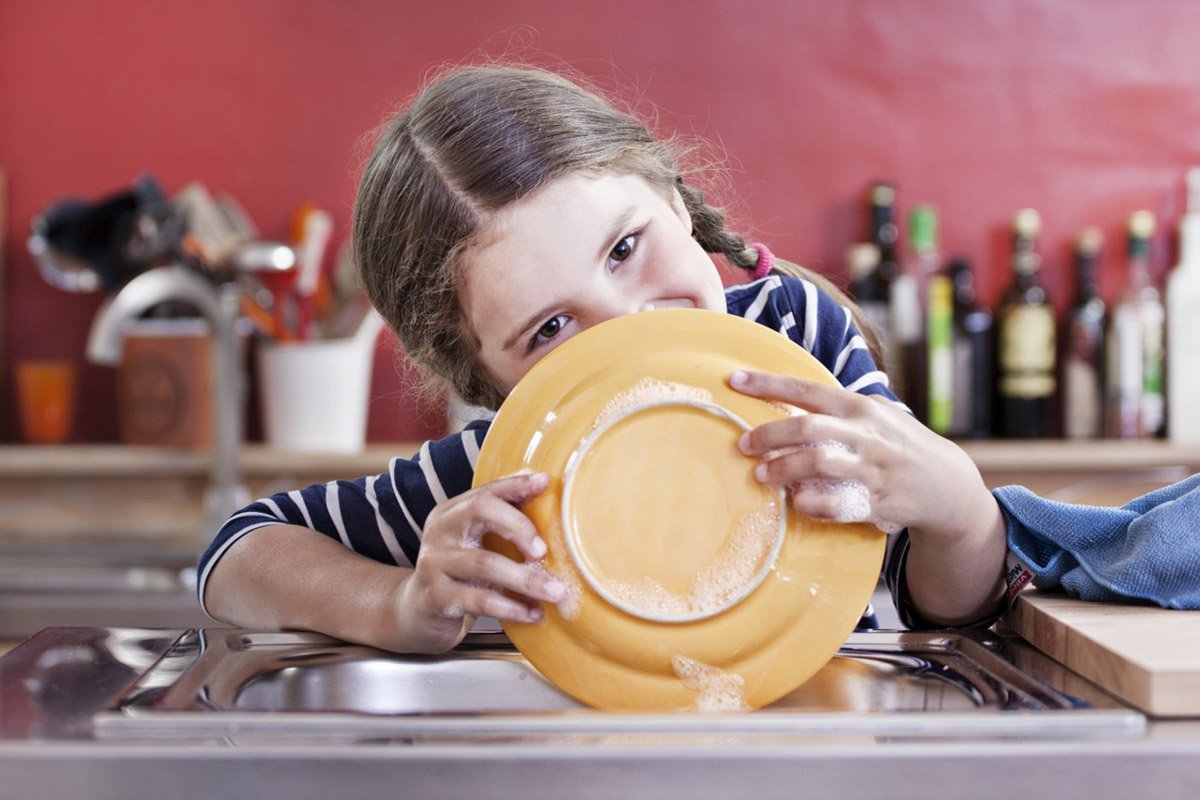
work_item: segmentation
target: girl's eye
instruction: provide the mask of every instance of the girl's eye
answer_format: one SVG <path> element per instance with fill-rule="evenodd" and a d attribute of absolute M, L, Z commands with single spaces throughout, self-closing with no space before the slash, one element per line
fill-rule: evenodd
<path fill-rule="evenodd" d="M 553 339 L 560 333 L 564 326 L 566 318 L 562 315 L 558 315 L 546 321 L 536 332 L 530 344 L 530 349 L 533 349 Z"/>
<path fill-rule="evenodd" d="M 608 256 L 609 268 L 612 269 L 618 264 L 629 258 L 634 252 L 636 245 L 636 234 L 631 234 L 620 240 L 613 248 Z"/>

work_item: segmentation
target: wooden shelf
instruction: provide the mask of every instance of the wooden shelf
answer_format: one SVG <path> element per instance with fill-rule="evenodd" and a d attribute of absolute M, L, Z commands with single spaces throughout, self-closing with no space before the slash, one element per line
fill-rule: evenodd
<path fill-rule="evenodd" d="M 983 471 L 1049 471 L 1090 472 L 1097 473 L 1170 466 L 1190 467 L 1194 471 L 1200 470 L 1200 445 L 1177 445 L 1161 440 L 1132 441 L 1116 440 L 1078 441 L 1052 440 L 997 440 L 963 442 L 959 443 Z"/>
<path fill-rule="evenodd" d="M 0 478 L 73 477 L 133 478 L 144 477 L 204 477 L 210 468 L 208 451 L 186 448 L 116 445 L 18 446 L 0 446 Z M 320 454 L 283 451 L 258 444 L 243 445 L 240 461 L 243 474 L 248 477 L 273 477 L 297 474 L 328 474 L 332 477 L 352 477 L 384 471 L 390 459 L 397 456 L 410 457 L 418 450 L 419 443 L 372 444 L 358 454 Z"/>
<path fill-rule="evenodd" d="M 995 440 L 958 442 L 983 472 L 1077 472 L 1100 473 L 1179 465 L 1200 472 L 1200 445 L 1175 445 L 1162 440 L 1136 441 Z M 114 445 L 18 446 L 0 446 L 0 478 L 65 477 L 200 477 L 207 474 L 209 456 L 206 451 L 180 448 Z M 248 477 L 271 477 L 289 475 L 328 474 L 332 477 L 352 477 L 384 471 L 391 457 L 412 457 L 420 442 L 373 443 L 358 454 L 319 454 L 284 451 L 257 444 L 244 445 L 241 454 L 242 471 Z"/>

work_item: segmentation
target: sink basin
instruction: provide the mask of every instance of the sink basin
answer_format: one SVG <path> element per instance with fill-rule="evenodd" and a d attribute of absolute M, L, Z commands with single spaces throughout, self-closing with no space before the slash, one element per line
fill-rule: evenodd
<path fill-rule="evenodd" d="M 447 657 L 391 656 L 333 642 L 314 643 L 304 652 L 272 653 L 269 667 L 242 683 L 212 682 L 203 688 L 209 701 L 235 711 L 330 711 L 375 714 L 422 714 L 519 712 L 528 713 L 585 708 L 553 686 L 499 637 L 475 636 L 467 648 Z M 1079 703 L 1020 676 L 987 674 L 977 660 L 995 658 L 973 643 L 946 637 L 892 636 L 881 642 L 877 633 L 868 642 L 850 644 L 815 677 L 767 709 L 773 711 L 797 710 L 893 712 L 1072 708 Z M 278 646 L 254 636 L 229 635 L 238 649 L 265 650 Z"/>
<path fill-rule="evenodd" d="M 188 631 L 94 724 L 103 736 L 307 736 L 419 740 L 463 737 L 472 740 L 652 733 L 777 735 L 856 734 L 927 737 L 972 735 L 1101 736 L 1142 730 L 1145 719 L 1111 701 L 1085 702 L 1044 684 L 993 651 L 999 639 L 978 640 L 964 634 L 877 632 L 854 633 L 836 657 L 802 687 L 758 712 L 717 714 L 683 713 L 655 714 L 605 713 L 584 707 L 546 681 L 500 633 L 471 633 L 456 650 L 443 656 L 401 656 L 312 634 L 201 629 Z"/>

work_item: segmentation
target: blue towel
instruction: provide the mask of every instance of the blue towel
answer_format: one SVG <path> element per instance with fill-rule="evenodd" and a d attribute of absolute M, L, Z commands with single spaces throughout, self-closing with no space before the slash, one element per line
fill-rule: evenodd
<path fill-rule="evenodd" d="M 1200 474 L 1145 495 L 1117 509 L 1049 501 L 1018 485 L 993 490 L 1006 519 L 1009 551 L 1033 573 L 1033 584 L 1040 588 L 1061 588 L 1071 595 L 1090 601 L 1147 601 L 1171 609 L 1200 609 Z"/>

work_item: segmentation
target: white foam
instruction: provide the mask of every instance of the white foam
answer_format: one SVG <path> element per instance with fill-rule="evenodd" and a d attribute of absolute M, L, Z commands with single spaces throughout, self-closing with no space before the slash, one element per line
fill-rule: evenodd
<path fill-rule="evenodd" d="M 713 403 L 713 394 L 708 390 L 679 383 L 644 377 L 628 389 L 615 395 L 597 415 L 594 426 L 599 427 L 612 418 L 640 405 L 668 400 L 676 400 L 709 403 Z"/>
<path fill-rule="evenodd" d="M 887 534 L 898 533 L 904 526 L 873 516 L 869 489 L 857 480 L 811 479 L 800 482 L 800 487 L 805 490 L 838 495 L 836 509 L 832 519 L 839 522 L 866 522 L 874 525 Z M 840 453 L 851 454 L 852 450 L 845 443 L 834 440 L 823 441 L 799 445 L 797 449 L 810 449 L 819 447 L 836 451 Z"/>
<path fill-rule="evenodd" d="M 745 681 L 743 677 L 734 673 L 729 673 L 685 656 L 676 655 L 672 657 L 672 667 L 686 688 L 696 692 L 696 698 L 692 706 L 684 710 L 691 710 L 703 712 L 739 712 L 749 710 L 744 698 Z"/>
<path fill-rule="evenodd" d="M 558 613 L 564 620 L 569 621 L 575 618 L 579 613 L 582 596 L 581 580 L 577 572 L 569 565 L 563 565 L 558 569 L 548 569 L 544 558 L 536 562 L 528 562 L 531 568 L 555 578 L 567 588 L 563 598 L 555 604 Z"/>
<path fill-rule="evenodd" d="M 903 526 L 877 517 L 873 514 L 869 489 L 857 480 L 811 480 L 803 482 L 802 487 L 806 490 L 813 490 L 824 494 L 837 495 L 835 512 L 832 518 L 836 521 L 850 523 L 864 522 L 872 524 L 885 533 L 892 534 L 899 532 Z"/>
<path fill-rule="evenodd" d="M 688 619 L 709 615 L 723 609 L 745 591 L 748 585 L 762 570 L 780 534 L 780 517 L 782 510 L 777 502 L 771 501 L 740 518 L 721 550 L 707 566 L 697 572 L 685 594 L 678 594 L 649 578 L 638 584 L 615 580 L 605 582 L 604 588 L 624 605 L 661 620 Z"/>

